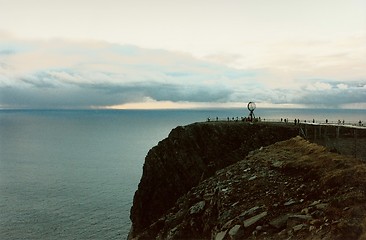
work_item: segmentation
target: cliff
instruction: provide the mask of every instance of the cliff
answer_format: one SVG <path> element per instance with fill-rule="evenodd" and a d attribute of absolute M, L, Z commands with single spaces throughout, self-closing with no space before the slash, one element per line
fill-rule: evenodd
<path fill-rule="evenodd" d="M 132 229 L 131 236 L 134 236 L 157 220 L 169 209 L 173 206 L 178 198 L 187 192 L 201 181 L 213 175 L 216 171 L 232 164 L 240 160 L 251 151 L 258 148 L 272 144 L 278 141 L 285 140 L 297 135 L 299 131 L 297 127 L 292 125 L 279 125 L 253 124 L 238 122 L 210 122 L 193 124 L 183 127 L 178 127 L 172 130 L 168 137 L 162 141 L 155 147 L 150 150 L 146 157 L 143 169 L 143 174 L 137 190 L 134 197 L 133 206 L 131 210 Z"/>
<path fill-rule="evenodd" d="M 366 168 L 365 163 L 354 158 L 329 152 L 326 148 L 309 142 L 299 137 L 292 138 L 300 132 L 298 126 L 290 125 L 233 123 L 200 123 L 174 129 L 167 138 L 162 141 L 148 153 L 144 164 L 143 175 L 134 199 L 134 204 L 131 210 L 131 219 L 134 224 L 129 238 L 142 239 L 255 239 L 366 239 Z"/>

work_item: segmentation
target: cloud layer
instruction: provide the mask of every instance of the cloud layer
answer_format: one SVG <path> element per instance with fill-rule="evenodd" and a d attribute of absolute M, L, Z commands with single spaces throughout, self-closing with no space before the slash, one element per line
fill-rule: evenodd
<path fill-rule="evenodd" d="M 366 104 L 366 75 L 361 66 L 366 62 L 362 57 L 361 43 L 352 47 L 361 51 L 346 51 L 338 54 L 322 52 L 317 52 L 317 48 L 328 49 L 321 43 L 299 43 L 307 46 L 301 53 L 299 46 L 284 49 L 279 46 L 267 45 L 268 49 L 272 49 L 273 54 L 266 54 L 260 61 L 250 64 L 243 64 L 248 56 L 239 52 L 235 55 L 217 54 L 198 58 L 188 54 L 163 50 L 145 49 L 130 45 L 121 45 L 104 42 L 81 41 L 76 42 L 57 39 L 45 41 L 27 40 L 18 39 L 9 35 L 2 34 L 0 42 L 0 108 L 79 108 L 104 107 L 142 102 L 147 100 L 178 103 L 184 102 L 217 104 L 253 101 L 276 104 L 293 104 L 328 107 L 338 107 L 344 104 Z M 350 42 L 343 42 L 343 50 L 349 46 Z M 339 46 L 339 43 L 332 43 L 331 47 Z M 351 39 L 354 43 L 360 39 Z M 278 57 L 274 56 L 282 51 Z M 314 52 L 309 54 L 309 49 Z"/>

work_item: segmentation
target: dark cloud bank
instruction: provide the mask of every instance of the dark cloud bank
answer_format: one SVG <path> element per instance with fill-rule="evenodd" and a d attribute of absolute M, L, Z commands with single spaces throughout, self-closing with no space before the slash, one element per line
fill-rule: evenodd
<path fill-rule="evenodd" d="M 83 63 L 57 69 L 47 69 L 41 70 L 21 76 L 13 77 L 14 74 L 5 74 L 13 68 L 6 62 L 6 57 L 0 58 L 0 107 L 7 108 L 79 108 L 102 107 L 134 102 L 143 102 L 146 98 L 158 101 L 219 103 L 242 102 L 252 101 L 279 104 L 300 104 L 309 106 L 338 107 L 343 104 L 366 103 L 366 80 L 346 82 L 328 80 L 323 81 L 331 87 L 322 90 L 306 88 L 306 79 L 299 83 L 298 88 L 289 89 L 284 86 L 274 89 L 266 85 L 262 74 L 265 70 L 240 70 L 221 65 L 199 60 L 189 56 L 161 50 L 148 50 L 130 46 L 108 45 L 110 47 L 95 52 L 99 57 L 106 53 L 109 57 L 103 58 L 92 58 Z M 16 55 L 17 51 L 10 49 L 0 49 L 0 56 Z M 78 48 L 83 57 L 92 55 L 93 49 L 82 49 Z M 116 62 L 109 62 L 110 57 L 121 59 Z M 117 70 L 109 71 L 108 66 L 114 66 Z M 348 87 L 338 88 L 339 84 L 344 84 Z M 100 69 L 95 70 L 95 63 Z M 312 83 L 312 79 L 307 82 Z M 322 84 L 322 80 L 317 80 Z"/>
<path fill-rule="evenodd" d="M 356 87 L 345 89 L 332 89 L 320 91 L 304 92 L 300 90 L 294 90 L 278 89 L 274 91 L 269 89 L 257 89 L 257 91 L 244 91 L 236 92 L 235 89 L 227 88 L 223 88 L 219 86 L 206 86 L 202 84 L 193 85 L 175 84 L 161 84 L 150 82 L 130 84 L 92 83 L 71 84 L 60 86 L 53 86 L 52 84 L 39 82 L 35 83 L 25 79 L 27 85 L 22 87 L 9 86 L 0 88 L 1 95 L 0 100 L 3 105 L 15 108 L 84 108 L 109 106 L 132 102 L 141 102 L 146 97 L 159 101 L 186 102 L 227 102 L 231 101 L 236 102 L 245 101 L 248 99 L 256 99 L 256 101 L 270 102 L 278 104 L 304 104 L 310 107 L 326 106 L 331 107 L 338 107 L 343 104 L 360 103 L 364 102 L 366 98 L 366 92 L 364 87 Z"/>

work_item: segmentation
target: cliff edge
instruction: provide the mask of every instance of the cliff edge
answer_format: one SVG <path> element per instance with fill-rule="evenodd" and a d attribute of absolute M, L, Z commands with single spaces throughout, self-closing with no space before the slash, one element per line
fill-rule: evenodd
<path fill-rule="evenodd" d="M 132 227 L 129 239 L 213 239 L 217 240 L 234 239 L 366 239 L 366 165 L 364 161 L 353 157 L 331 152 L 327 148 L 295 136 L 299 133 L 299 126 L 276 124 L 253 124 L 228 122 L 226 123 L 199 123 L 173 129 L 169 136 L 148 152 L 145 162 L 142 179 L 136 192 L 131 213 Z M 363 129 L 361 134 L 357 133 L 357 139 L 365 133 Z"/>
<path fill-rule="evenodd" d="M 132 229 L 131 228 L 130 238 L 135 236 L 163 216 L 175 203 L 177 199 L 197 185 L 202 181 L 213 175 L 216 171 L 232 164 L 240 160 L 251 151 L 274 143 L 283 140 L 296 136 L 299 132 L 298 127 L 291 125 L 279 125 L 255 124 L 236 122 L 209 122 L 205 123 L 197 123 L 182 127 L 178 127 L 172 130 L 168 137 L 160 142 L 157 146 L 151 149 L 146 156 L 143 168 L 143 174 L 137 190 L 134 197 L 131 213 Z"/>

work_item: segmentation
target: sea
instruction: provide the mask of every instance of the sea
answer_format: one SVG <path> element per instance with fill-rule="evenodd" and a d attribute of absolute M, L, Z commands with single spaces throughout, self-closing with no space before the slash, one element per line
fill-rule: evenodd
<path fill-rule="evenodd" d="M 171 130 L 177 126 L 210 120 L 232 121 L 248 115 L 248 109 L 231 109 L 160 110 L 0 110 L 0 239 L 126 239 L 131 226 L 129 217 L 134 195 L 141 177 L 144 159 L 149 150 L 168 135 Z M 339 120 L 355 124 L 361 121 L 363 125 L 366 120 L 366 110 L 318 109 L 256 109 L 253 113 L 264 121 L 278 121 L 282 118 L 291 120 L 296 119 L 323 122 L 335 122 Z"/>

